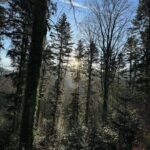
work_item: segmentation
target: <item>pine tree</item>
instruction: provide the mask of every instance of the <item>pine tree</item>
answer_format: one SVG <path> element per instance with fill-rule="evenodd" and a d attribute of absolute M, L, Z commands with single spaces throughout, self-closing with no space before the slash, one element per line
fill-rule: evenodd
<path fill-rule="evenodd" d="M 146 105 L 145 109 L 149 112 L 147 112 L 147 117 L 149 116 L 150 115 L 150 111 L 147 110 L 150 110 L 149 104 L 150 92 L 149 93 L 150 89 L 150 77 L 149 79 L 150 73 L 150 2 L 147 0 L 143 1 L 141 0 L 139 4 L 139 6 L 137 14 L 137 20 L 139 24 L 140 22 L 140 28 L 144 30 L 140 30 L 142 31 L 140 32 L 143 45 L 144 51 L 144 56 L 143 60 L 144 72 L 145 72 L 144 77 L 145 75 L 144 80 L 145 88 L 146 100 L 145 107 Z M 148 126 L 149 126 L 150 120 L 147 118 L 147 122 L 146 120 Z M 141 23 L 144 22 L 144 24 Z"/>
<path fill-rule="evenodd" d="M 78 42 L 77 48 L 75 50 L 75 63 L 73 67 L 73 78 L 75 86 L 74 91 L 72 94 L 71 108 L 70 125 L 72 127 L 79 124 L 79 112 L 80 108 L 79 108 L 80 92 L 80 88 L 81 76 L 81 72 L 83 63 L 83 59 L 85 56 L 85 49 L 83 45 L 83 43 L 80 39 Z"/>
<path fill-rule="evenodd" d="M 66 132 L 63 137 L 62 142 L 62 146 L 63 144 L 66 150 L 72 149 L 75 150 L 80 149 L 82 150 L 84 146 L 83 143 L 84 143 L 83 140 L 84 133 L 83 135 L 82 125 L 80 117 L 80 112 L 81 108 L 80 107 L 81 99 L 80 97 L 82 72 L 83 66 L 83 60 L 85 56 L 85 49 L 82 41 L 80 40 L 79 39 L 77 46 L 76 50 L 75 48 L 74 64 L 71 64 L 71 69 L 74 87 L 72 94 L 71 101 L 68 105 L 67 114 L 66 113 L 67 118 L 67 122 L 66 128 L 67 128 Z"/>
<path fill-rule="evenodd" d="M 55 30 L 53 34 L 52 32 L 52 42 L 51 47 L 52 51 L 56 54 L 56 60 L 57 64 L 56 68 L 56 72 L 55 91 L 55 97 L 51 107 L 52 107 L 52 111 L 53 110 L 51 115 L 53 119 L 52 126 L 52 136 L 53 134 L 55 135 L 59 128 L 61 130 L 59 126 L 61 121 L 62 121 L 63 116 L 63 110 L 62 106 L 63 102 L 62 95 L 63 97 L 63 91 L 64 79 L 66 74 L 69 61 L 70 54 L 72 50 L 72 45 L 73 43 L 71 41 L 71 29 L 70 24 L 67 20 L 66 14 L 62 14 L 55 26 Z M 58 131 L 61 132 L 63 131 Z M 58 134 L 60 134 L 59 132 Z"/>
<path fill-rule="evenodd" d="M 12 66 L 15 68 L 16 72 L 15 71 L 16 76 L 15 81 L 16 91 L 15 100 L 16 112 L 14 126 L 14 131 L 18 133 L 20 124 L 21 112 L 21 108 L 23 101 L 23 95 L 25 83 L 25 79 L 27 64 L 27 59 L 30 45 L 31 35 L 31 30 L 30 32 L 32 22 L 31 4 L 28 2 L 24 2 L 20 0 L 16 0 L 18 1 L 9 1 L 7 11 L 7 16 L 5 20 L 5 29 L 3 32 L 3 34 L 11 40 L 11 47 L 8 51 L 7 55 L 11 58 L 12 62 Z"/>
<path fill-rule="evenodd" d="M 125 45 L 126 59 L 127 62 L 125 62 L 129 64 L 129 87 L 131 90 L 133 95 L 136 90 L 136 84 L 138 76 L 137 72 L 137 68 L 139 64 L 138 61 L 138 60 L 140 57 L 140 53 L 139 49 L 137 45 L 137 40 L 133 37 L 135 36 L 131 37 L 133 36 L 130 37 L 129 36 Z"/>
<path fill-rule="evenodd" d="M 134 107 L 134 105 L 132 105 L 132 101 L 134 100 L 131 94 L 124 89 L 124 93 L 121 93 L 121 94 L 118 99 L 119 99 L 117 104 L 115 108 L 116 114 L 114 119 L 113 117 L 113 123 L 114 127 L 118 134 L 118 148 L 121 150 L 128 150 L 132 149 L 132 146 L 137 139 L 138 137 L 138 133 L 139 135 L 141 131 L 141 124 L 137 115 L 137 113 Z"/>
<path fill-rule="evenodd" d="M 148 0 L 140 0 L 139 3 L 136 16 L 134 20 L 133 21 L 133 26 L 130 30 L 136 41 L 138 41 L 137 44 L 136 44 L 139 49 L 138 56 L 139 54 L 138 59 L 139 64 L 137 65 L 138 75 L 137 82 L 136 84 L 137 88 L 139 95 L 142 95 L 141 98 L 144 102 L 144 106 L 143 109 L 147 110 L 145 114 L 145 122 L 148 129 L 150 120 L 148 118 L 150 117 L 148 117 L 150 113 L 148 110 L 150 110 L 149 106 L 149 100 L 150 94 L 149 96 L 150 86 L 150 78 L 149 80 L 150 72 L 150 43 L 149 45 L 150 37 L 150 4 Z"/>
<path fill-rule="evenodd" d="M 87 91 L 86 104 L 85 119 L 85 124 L 88 128 L 88 125 L 91 120 L 90 121 L 92 113 L 92 112 L 91 108 L 93 104 L 92 103 L 92 82 L 93 68 L 94 62 L 95 64 L 98 60 L 98 50 L 96 46 L 96 45 L 93 40 L 91 40 L 89 46 L 87 53 L 87 58 L 88 68 L 87 75 L 88 73 L 87 77 L 88 75 L 87 83 L 88 81 L 87 86 Z"/>
<path fill-rule="evenodd" d="M 97 142 L 97 123 L 96 116 L 94 110 L 95 101 L 93 101 L 93 95 L 95 92 L 93 87 L 93 81 L 95 77 L 94 69 L 94 65 L 98 62 L 98 57 L 99 55 L 98 50 L 94 41 L 92 40 L 90 40 L 89 46 L 87 52 L 87 84 L 86 102 L 85 111 L 85 125 L 87 129 L 87 135 L 86 139 L 87 145 L 87 149 L 92 150 Z"/>

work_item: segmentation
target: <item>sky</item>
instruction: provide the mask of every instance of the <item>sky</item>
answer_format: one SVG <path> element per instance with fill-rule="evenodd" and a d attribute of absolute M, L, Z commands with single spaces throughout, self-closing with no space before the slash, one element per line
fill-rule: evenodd
<path fill-rule="evenodd" d="M 68 20 L 71 24 L 72 29 L 73 33 L 73 35 L 75 42 L 80 39 L 80 36 L 78 32 L 78 24 L 85 18 L 88 11 L 88 8 L 86 6 L 88 0 L 73 0 L 72 4 L 74 5 L 74 9 L 73 9 L 68 1 L 69 0 L 55 0 L 53 1 L 57 3 L 57 13 L 53 17 L 53 21 L 56 22 L 61 15 L 61 14 L 65 12 L 68 18 Z M 11 62 L 9 58 L 7 56 L 6 58 L 7 51 L 11 46 L 9 41 L 7 38 L 4 42 L 5 49 L 0 51 L 1 61 L 0 66 L 2 66 L 8 69 L 12 69 L 11 66 Z M 138 4 L 138 0 L 129 0 L 132 6 L 132 7 L 136 8 Z"/>

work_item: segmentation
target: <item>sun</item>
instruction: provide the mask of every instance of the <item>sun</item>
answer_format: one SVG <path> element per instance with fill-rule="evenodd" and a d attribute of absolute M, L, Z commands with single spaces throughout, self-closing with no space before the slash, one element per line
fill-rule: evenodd
<path fill-rule="evenodd" d="M 78 68 L 80 63 L 79 62 L 76 58 L 72 58 L 70 61 L 70 63 L 69 63 L 71 68 L 77 69 Z"/>

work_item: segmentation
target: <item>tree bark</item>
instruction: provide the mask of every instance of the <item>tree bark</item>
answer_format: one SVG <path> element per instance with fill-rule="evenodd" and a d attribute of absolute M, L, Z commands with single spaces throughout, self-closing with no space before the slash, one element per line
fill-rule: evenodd
<path fill-rule="evenodd" d="M 34 0 L 34 4 L 33 25 L 31 41 L 31 48 L 30 50 L 28 64 L 26 82 L 25 91 L 24 102 L 22 118 L 20 136 L 20 142 L 19 149 L 22 150 L 32 150 L 33 136 L 33 131 L 34 117 L 36 104 L 37 94 L 37 89 L 39 82 L 40 74 L 40 70 L 42 58 L 43 45 L 44 39 L 46 35 L 46 18 L 47 4 L 47 0 Z"/>
<path fill-rule="evenodd" d="M 73 122 L 74 126 L 76 124 L 78 124 L 78 120 L 79 110 L 79 97 L 80 85 L 79 87 L 80 79 L 80 66 L 78 66 L 76 76 L 76 81 L 75 90 L 73 102 L 73 108 L 72 106 L 73 114 L 73 121 L 74 123 Z M 77 61 L 80 62 L 80 60 Z"/>
<path fill-rule="evenodd" d="M 110 59 L 108 55 L 110 55 L 108 53 L 110 52 L 107 52 L 107 54 L 104 59 L 105 59 L 105 63 L 104 76 L 104 85 L 102 86 L 104 86 L 103 90 L 104 88 L 104 92 L 103 101 L 104 99 L 103 106 L 103 110 L 102 119 L 104 124 L 105 124 L 107 120 L 108 110 L 108 106 L 107 102 L 108 104 L 109 92 L 109 68 L 110 70 L 109 63 L 109 59 Z"/>
<path fill-rule="evenodd" d="M 89 60 L 87 61 L 89 61 L 88 64 L 89 62 L 88 67 L 88 87 L 87 92 L 86 105 L 85 120 L 86 127 L 88 125 L 89 121 L 90 108 L 91 100 L 91 85 L 92 77 L 91 79 L 92 74 L 92 70 L 93 58 L 93 51 L 94 47 L 92 47 L 93 45 L 92 41 L 90 44 Z"/>
<path fill-rule="evenodd" d="M 21 108 L 23 107 L 21 107 L 23 103 L 23 98 L 22 98 L 24 90 L 23 89 L 25 83 L 24 79 L 25 81 L 26 67 L 26 61 L 27 51 L 28 41 L 28 37 L 24 37 L 23 35 L 22 46 L 22 48 L 20 61 L 19 68 L 18 77 L 18 81 L 16 95 L 16 112 L 17 110 L 16 114 L 15 119 L 14 131 L 18 131 L 20 127 L 20 125 L 21 119 L 20 121 L 21 115 L 20 115 L 21 113 Z"/>

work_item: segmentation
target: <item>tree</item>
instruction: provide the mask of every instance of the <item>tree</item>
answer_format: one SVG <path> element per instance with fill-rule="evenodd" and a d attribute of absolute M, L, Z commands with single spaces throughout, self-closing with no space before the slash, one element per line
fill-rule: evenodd
<path fill-rule="evenodd" d="M 92 112 L 91 111 L 90 109 L 92 105 L 93 105 L 91 100 L 92 98 L 91 99 L 92 93 L 92 83 L 93 67 L 94 63 L 97 62 L 98 58 L 98 49 L 97 49 L 94 41 L 92 40 L 91 39 L 87 53 L 88 61 L 87 59 L 88 65 L 88 72 L 87 70 L 88 77 L 87 94 L 86 100 L 86 104 L 85 119 L 85 123 L 88 127 L 89 121 L 91 121 L 91 120 L 90 116 Z"/>
<path fill-rule="evenodd" d="M 102 75 L 102 81 L 103 87 L 102 85 L 103 95 L 103 113 L 102 118 L 105 123 L 107 121 L 108 109 L 108 104 L 110 87 L 111 83 L 112 83 L 115 76 L 116 68 L 116 62 L 117 56 L 119 52 L 121 49 L 123 42 L 122 40 L 124 35 L 124 32 L 126 29 L 127 24 L 129 20 L 127 16 L 125 15 L 128 11 L 129 14 L 129 9 L 128 0 L 110 0 L 104 1 L 106 0 L 101 0 L 100 2 L 96 1 L 92 4 L 90 5 L 91 15 L 93 18 L 94 25 L 93 23 L 94 28 L 93 32 L 97 38 L 98 47 L 102 55 L 102 60 L 101 58 L 102 64 L 101 62 L 102 66 L 101 66 L 103 74 Z"/>
<path fill-rule="evenodd" d="M 75 50 L 75 57 L 74 55 L 75 60 L 75 64 L 73 66 L 73 72 L 74 76 L 73 78 L 75 86 L 74 91 L 72 94 L 71 109 L 70 123 L 70 127 L 71 127 L 75 126 L 79 124 L 79 108 L 80 92 L 80 88 L 81 76 L 81 72 L 83 63 L 83 59 L 85 56 L 85 49 L 82 41 L 80 39 L 78 42 L 77 48 Z"/>
<path fill-rule="evenodd" d="M 140 43 L 142 50 L 143 54 L 142 61 L 141 65 L 144 66 L 141 68 L 144 68 L 144 73 L 142 78 L 144 84 L 144 88 L 143 86 L 145 92 L 146 98 L 145 108 L 146 110 L 149 110 L 149 100 L 150 94 L 149 96 L 150 86 L 150 81 L 149 77 L 150 73 L 150 40 L 150 4 L 148 0 L 141 0 L 139 4 L 136 17 L 134 21 L 133 22 L 134 27 L 133 28 L 134 32 L 138 33 L 135 35 L 140 36 L 141 40 L 141 43 Z M 150 121 L 150 120 L 148 118 L 147 123 L 148 125 Z M 148 117 L 150 113 L 150 112 L 148 111 L 147 114 Z"/>
<path fill-rule="evenodd" d="M 4 22 L 5 18 L 4 14 L 5 16 L 5 8 L 2 6 L 0 6 L 0 50 L 3 46 L 1 42 L 2 40 L 2 34 L 1 33 L 4 27 Z"/>
<path fill-rule="evenodd" d="M 149 96 L 150 84 L 149 77 L 150 73 L 149 36 L 149 0 L 140 0 L 136 15 L 131 24 L 127 24 L 130 18 L 130 10 L 128 0 L 100 0 L 89 2 L 89 8 L 83 12 L 90 17 L 86 17 L 79 34 L 82 39 L 78 41 L 76 48 L 73 48 L 71 26 L 65 13 L 63 13 L 58 19 L 51 17 L 55 12 L 56 6 L 52 0 L 9 0 L 6 5 L 0 5 L 0 31 L 1 41 L 0 48 L 5 47 L 5 37 L 9 39 L 11 45 L 8 50 L 8 54 L 14 68 L 13 72 L 3 71 L 0 77 L 0 86 L 2 86 L 0 93 L 0 102 L 1 106 L 0 115 L 0 145 L 1 149 L 17 149 L 24 150 L 39 149 L 94 150 L 132 150 L 134 145 L 143 145 L 148 148 L 150 122 L 149 115 Z M 11 76 L 15 86 L 12 90 L 14 94 L 7 94 L 3 89 L 3 83 L 10 80 Z M 68 0 L 67 3 L 69 3 L 75 8 L 73 0 Z"/>
<path fill-rule="evenodd" d="M 149 28 L 150 20 L 149 13 L 150 15 L 149 1 L 145 0 L 146 1 L 142 0 L 139 3 L 135 18 L 133 19 L 132 24 L 133 24 L 131 28 L 129 30 L 130 35 L 129 33 L 128 43 L 129 49 L 128 48 L 129 53 L 132 58 L 130 60 L 130 82 L 132 82 L 131 85 L 136 90 L 136 94 L 137 106 L 138 108 L 138 105 L 142 106 L 142 110 L 149 110 L 149 98 L 150 96 L 148 91 L 150 90 L 149 77 L 150 71 L 149 73 L 150 67 L 150 55 L 149 51 L 150 47 L 149 43 L 150 39 Z M 148 127 L 145 128 L 149 128 L 149 125 L 148 125 L 150 120 L 146 117 L 149 116 L 149 111 L 146 111 L 144 118 L 145 125 Z M 143 100 L 144 104 L 144 106 L 141 102 L 141 98 Z M 141 106 L 139 109 L 140 114 L 141 116 Z M 136 79 L 135 77 L 136 75 Z"/>
<path fill-rule="evenodd" d="M 15 99 L 16 105 L 16 112 L 14 130 L 15 132 L 19 132 L 20 124 L 21 120 L 22 106 L 23 102 L 23 98 L 25 83 L 25 79 L 27 67 L 27 62 L 29 50 L 31 42 L 31 30 L 32 30 L 30 26 L 32 25 L 32 14 L 31 10 L 32 8 L 30 2 L 24 2 L 19 0 L 17 1 L 10 1 L 9 5 L 9 9 L 8 12 L 9 16 L 6 21 L 6 33 L 5 31 L 6 36 L 10 38 L 11 39 L 12 47 L 13 48 L 9 49 L 7 55 L 11 58 L 12 62 L 12 66 L 15 67 L 16 71 L 16 77 L 17 79 L 15 85 L 16 83 L 16 95 Z M 13 32 L 12 29 L 12 28 L 14 28 Z"/>
<path fill-rule="evenodd" d="M 21 126 L 20 139 L 20 149 L 30 150 L 32 149 L 33 137 L 33 132 L 34 116 L 36 104 L 37 89 L 40 75 L 40 70 L 42 58 L 43 44 L 46 34 L 46 22 L 47 4 L 47 0 L 42 1 L 38 0 L 35 0 L 34 3 L 33 20 L 33 24 L 31 40 L 31 47 L 29 55 L 28 65 L 26 81 L 25 94 L 24 98 L 24 102 L 22 118 Z"/>
<path fill-rule="evenodd" d="M 130 36 L 132 37 L 128 37 L 127 41 L 124 47 L 125 47 L 126 57 L 127 60 L 126 60 L 129 65 L 129 87 L 132 92 L 133 95 L 136 90 L 136 85 L 138 73 L 137 75 L 137 70 L 138 64 L 139 66 L 138 60 L 140 56 L 140 54 L 139 49 L 137 45 L 137 41 L 134 37 Z"/>
<path fill-rule="evenodd" d="M 70 24 L 67 20 L 66 14 L 62 14 L 55 26 L 54 34 L 53 32 L 52 35 L 52 41 L 51 48 L 54 53 L 55 51 L 56 56 L 55 60 L 58 62 L 56 66 L 56 72 L 55 91 L 55 97 L 51 107 L 52 107 L 52 111 L 53 110 L 51 115 L 53 119 L 52 124 L 52 135 L 56 135 L 56 131 L 57 132 L 59 131 L 57 130 L 63 126 L 59 127 L 58 128 L 58 124 L 59 126 L 62 119 L 62 115 L 63 111 L 62 107 L 63 99 L 62 100 L 63 93 L 64 77 L 65 77 L 68 65 L 70 54 L 72 50 L 72 45 L 73 43 L 71 41 L 71 29 Z"/>
<path fill-rule="evenodd" d="M 118 134 L 118 140 L 117 145 L 118 149 L 123 150 L 128 150 L 132 149 L 133 144 L 136 142 L 136 143 L 140 142 L 141 141 L 138 141 L 142 139 L 141 130 L 142 124 L 139 117 L 138 117 L 136 108 L 134 108 L 133 101 L 134 101 L 134 97 L 132 97 L 132 92 L 128 92 L 126 88 L 128 87 L 122 87 L 121 93 L 119 94 L 118 95 L 118 101 L 115 107 L 115 112 L 116 114 L 112 120 L 113 127 L 113 129 L 114 127 Z"/>

